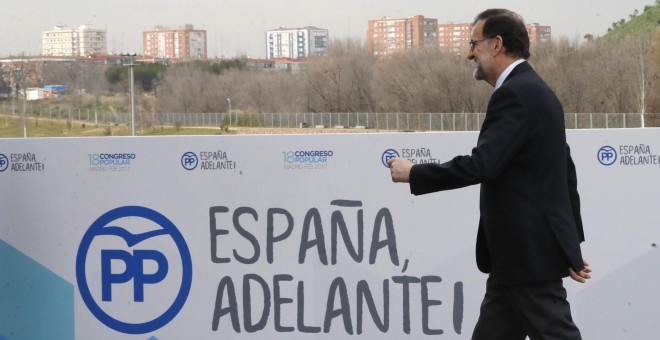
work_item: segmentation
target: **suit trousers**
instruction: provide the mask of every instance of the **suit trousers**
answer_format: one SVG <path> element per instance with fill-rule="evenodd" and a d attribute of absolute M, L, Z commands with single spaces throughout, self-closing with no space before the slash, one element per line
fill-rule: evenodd
<path fill-rule="evenodd" d="M 581 335 L 571 316 L 570 306 L 566 298 L 567 294 L 561 279 L 544 282 L 513 285 L 505 285 L 499 284 L 489 277 L 485 296 L 481 305 L 480 314 L 472 336 L 472 340 L 524 340 L 528 335 L 531 340 L 538 340 L 559 339 L 564 340 L 581 339 Z"/>

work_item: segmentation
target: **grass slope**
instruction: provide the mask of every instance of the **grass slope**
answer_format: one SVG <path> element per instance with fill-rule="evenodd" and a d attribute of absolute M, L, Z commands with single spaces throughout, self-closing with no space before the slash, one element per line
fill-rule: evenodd
<path fill-rule="evenodd" d="M 132 133 L 127 125 L 111 126 L 106 124 L 95 126 L 93 124 L 76 121 L 69 123 L 61 119 L 51 119 L 41 118 L 37 120 L 30 116 L 26 121 L 28 137 L 86 137 L 109 136 L 128 136 Z M 232 131 L 225 130 L 218 128 L 206 128 L 182 127 L 178 129 L 170 126 L 159 126 L 136 131 L 136 135 L 145 136 L 190 135 L 209 135 L 232 134 Z M 23 130 L 20 118 L 9 115 L 0 115 L 0 138 L 23 138 Z"/>
<path fill-rule="evenodd" d="M 607 33 L 604 37 L 607 40 L 616 40 L 627 36 L 639 34 L 647 34 L 657 32 L 660 27 L 660 4 L 651 7 L 647 10 Z"/>

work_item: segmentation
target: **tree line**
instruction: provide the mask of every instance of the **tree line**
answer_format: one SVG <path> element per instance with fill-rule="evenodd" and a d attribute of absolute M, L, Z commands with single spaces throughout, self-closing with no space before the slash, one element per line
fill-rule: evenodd
<path fill-rule="evenodd" d="M 158 82 L 157 108 L 162 112 L 226 112 L 230 107 L 247 112 L 382 112 L 441 113 L 484 112 L 492 88 L 483 82 L 477 82 L 471 77 L 475 64 L 462 55 L 444 53 L 435 49 L 422 49 L 380 57 L 371 57 L 359 42 L 348 40 L 332 42 L 326 56 L 311 59 L 296 71 L 286 72 L 236 67 L 227 68 L 218 73 L 209 72 L 197 65 L 188 63 L 172 65 Z M 530 63 L 555 91 L 562 102 L 567 113 L 635 113 L 660 112 L 660 93 L 657 86 L 660 75 L 660 32 L 653 35 L 641 35 L 615 41 L 596 40 L 584 43 L 565 38 L 533 47 Z"/>
<path fill-rule="evenodd" d="M 138 111 L 154 113 L 209 113 L 230 111 L 261 113 L 334 112 L 472 113 L 485 111 L 492 87 L 471 77 L 475 64 L 466 57 L 430 48 L 378 57 L 370 56 L 362 42 L 351 40 L 335 40 L 330 43 L 326 56 L 311 58 L 291 71 L 270 70 L 249 66 L 242 60 L 181 62 L 170 65 L 142 64 L 135 67 Z M 652 34 L 643 34 L 610 41 L 603 39 L 581 41 L 564 38 L 532 47 L 530 63 L 557 93 L 567 113 L 660 113 L 660 94 L 658 83 L 660 76 L 660 31 Z M 65 84 L 74 96 L 78 94 L 94 95 L 96 102 L 105 97 L 123 98 L 124 110 L 128 103 L 128 67 L 84 63 L 53 63 L 43 65 L 41 84 Z"/>

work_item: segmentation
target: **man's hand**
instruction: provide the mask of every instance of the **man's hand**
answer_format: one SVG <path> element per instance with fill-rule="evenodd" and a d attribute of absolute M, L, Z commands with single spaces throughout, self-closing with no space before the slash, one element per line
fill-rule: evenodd
<path fill-rule="evenodd" d="M 406 159 L 400 158 L 391 158 L 387 163 L 391 170 L 391 176 L 393 182 L 398 182 L 409 183 L 410 173 L 413 163 Z"/>
<path fill-rule="evenodd" d="M 584 261 L 584 267 L 581 271 L 576 273 L 572 268 L 569 268 L 569 274 L 572 279 L 576 281 L 581 283 L 585 283 L 587 279 L 588 279 L 592 278 L 590 274 L 592 270 L 589 268 L 589 264 L 586 260 L 582 260 Z"/>

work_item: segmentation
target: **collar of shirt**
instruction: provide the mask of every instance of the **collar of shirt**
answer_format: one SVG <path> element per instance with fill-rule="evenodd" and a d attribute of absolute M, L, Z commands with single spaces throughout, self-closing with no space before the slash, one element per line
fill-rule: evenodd
<path fill-rule="evenodd" d="M 518 59 L 509 65 L 502 73 L 497 80 L 496 84 L 495 89 L 498 89 L 516 66 L 525 61 L 525 59 Z"/>

